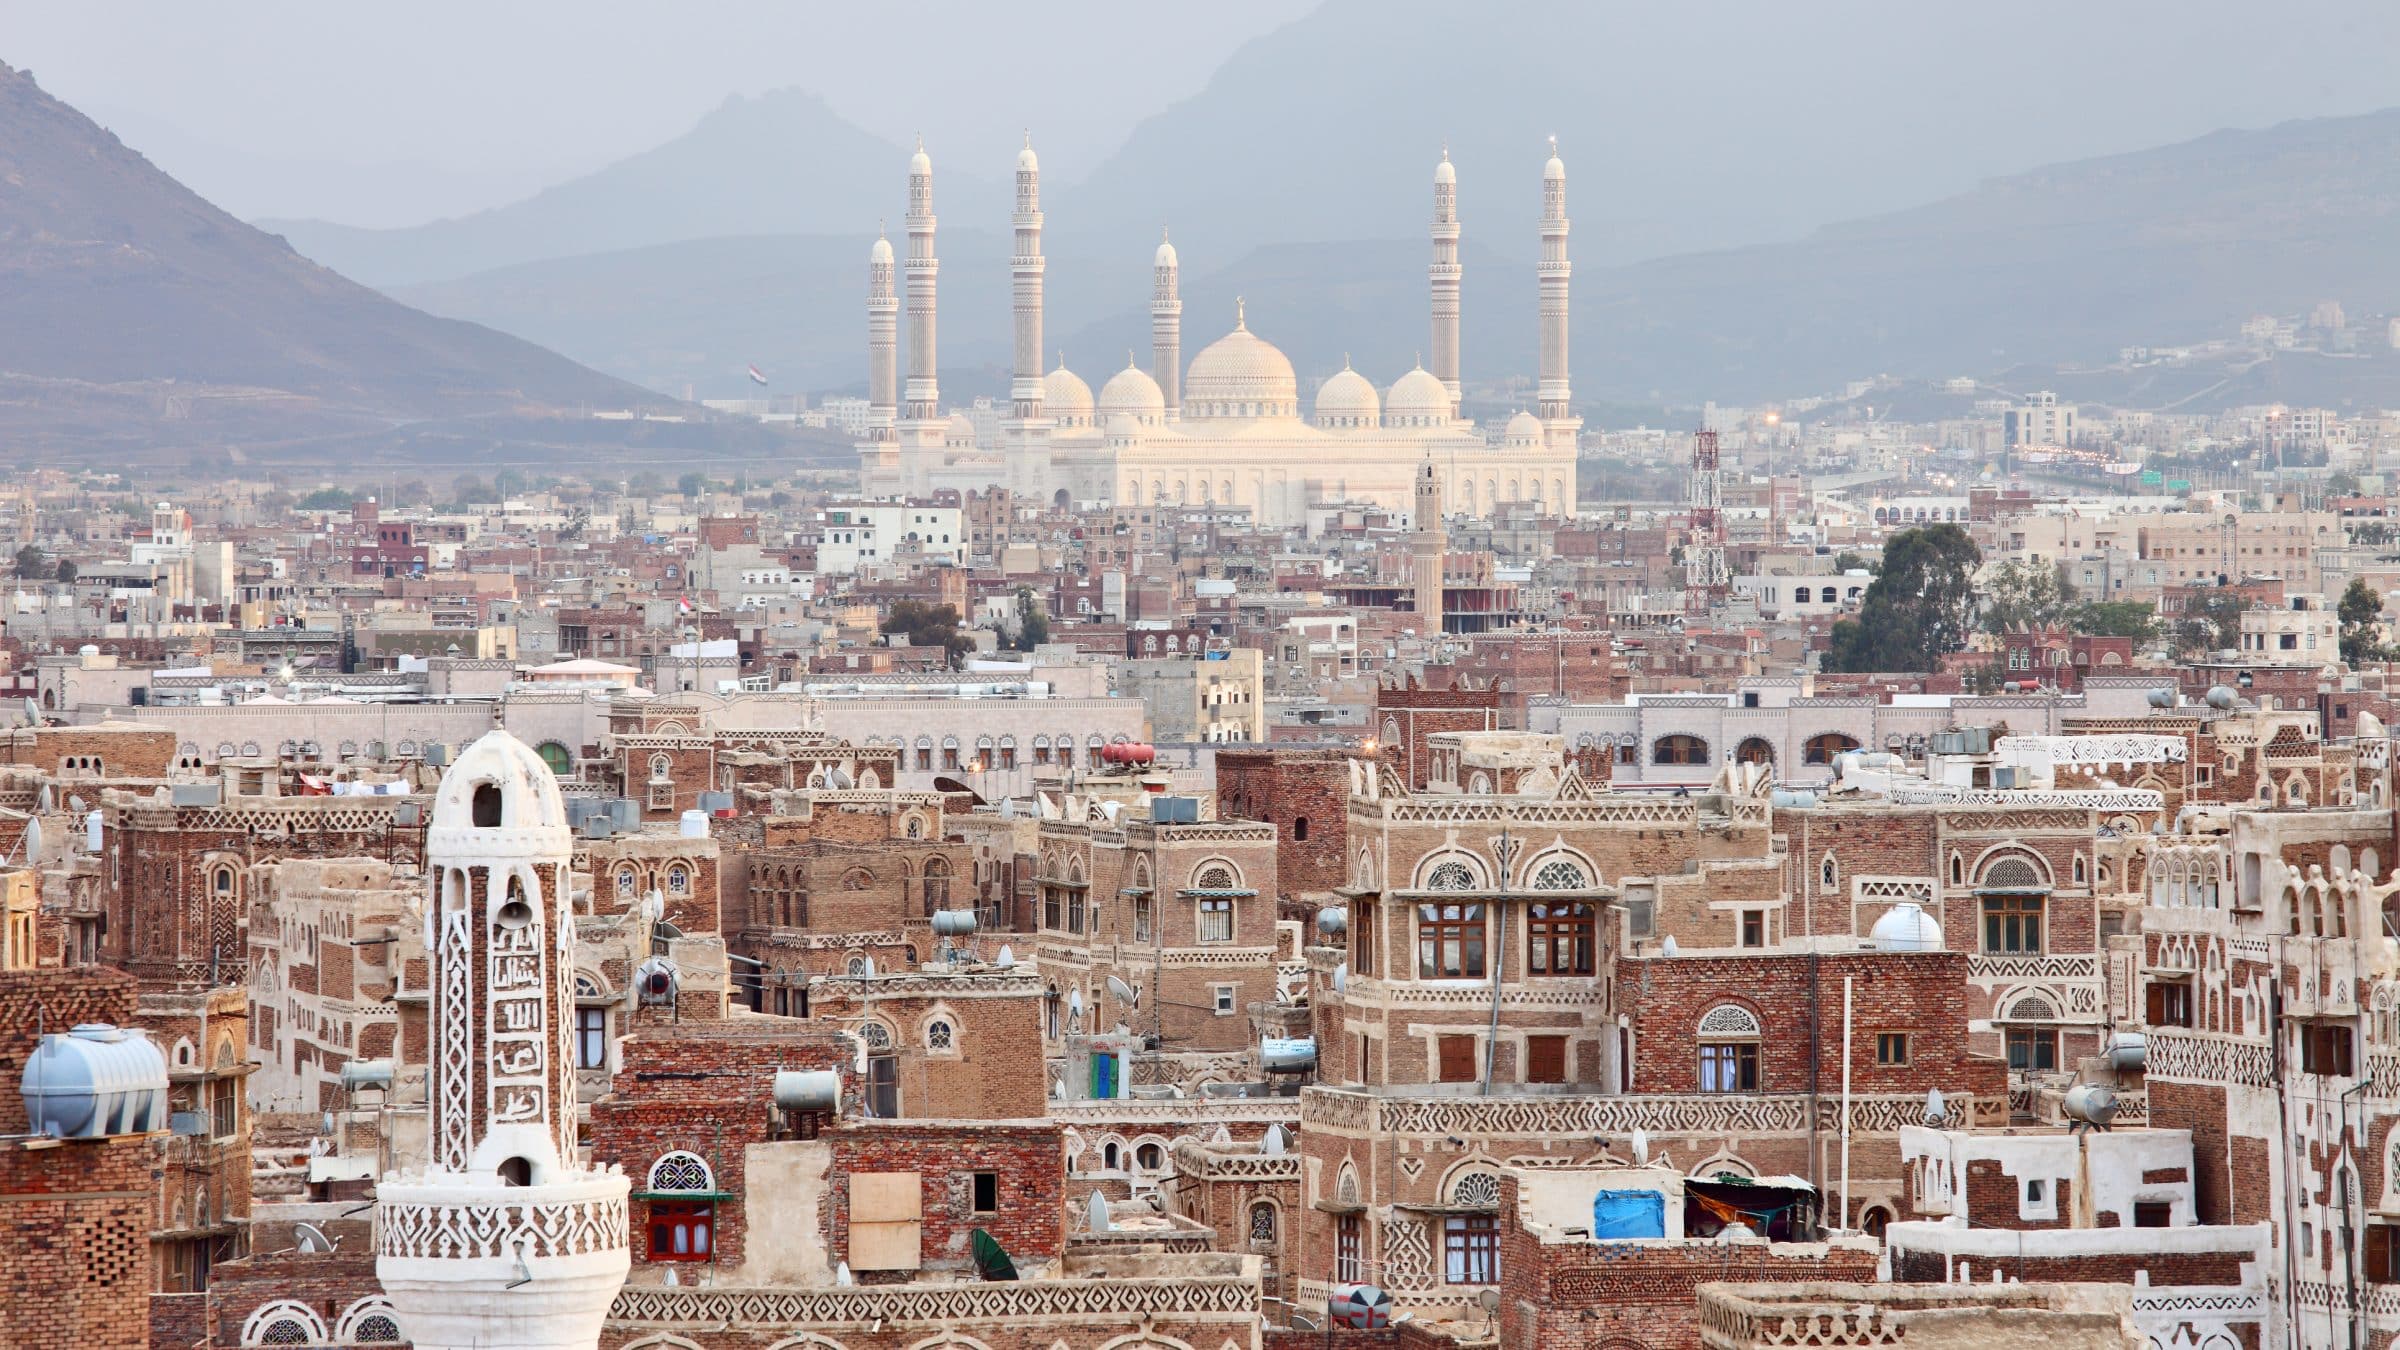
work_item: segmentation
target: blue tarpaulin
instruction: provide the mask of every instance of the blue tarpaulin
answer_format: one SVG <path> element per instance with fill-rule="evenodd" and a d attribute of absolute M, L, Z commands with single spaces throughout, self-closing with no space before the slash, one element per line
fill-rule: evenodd
<path fill-rule="evenodd" d="M 1664 1236 L 1664 1196 L 1655 1190 L 1621 1191 L 1599 1190 L 1593 1199 L 1593 1239 L 1628 1238 L 1660 1238 Z"/>

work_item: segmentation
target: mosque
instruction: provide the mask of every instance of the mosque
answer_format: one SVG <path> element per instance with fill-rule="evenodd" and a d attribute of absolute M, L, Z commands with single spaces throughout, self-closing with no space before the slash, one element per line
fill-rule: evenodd
<path fill-rule="evenodd" d="M 1261 526 L 1300 526 L 1314 503 L 1371 502 L 1405 516 L 1417 502 L 1427 465 L 1440 499 L 1469 516 L 1513 500 L 1573 511 L 1579 419 L 1573 414 L 1568 369 L 1568 262 L 1564 167 L 1553 143 L 1544 171 L 1539 276 L 1540 368 L 1536 411 L 1515 413 L 1495 438 L 1461 415 L 1457 175 L 1446 153 L 1435 168 L 1430 277 L 1432 369 L 1411 369 L 1383 391 L 1349 366 L 1321 383 L 1304 413 L 1292 364 L 1276 346 L 1249 330 L 1237 300 L 1232 330 L 1183 364 L 1178 255 L 1164 240 L 1155 254 L 1149 369 L 1132 364 L 1105 379 L 1096 398 L 1086 380 L 1062 365 L 1043 371 L 1043 259 L 1038 160 L 1028 141 L 1017 161 L 1013 258 L 1014 361 L 1008 413 L 997 445 L 980 444 L 967 418 L 942 413 L 937 379 L 935 218 L 931 161 L 920 141 L 910 169 L 905 261 L 880 237 L 869 259 L 869 430 L 859 444 L 863 493 L 883 498 L 1006 486 L 1015 494 L 1090 505 L 1201 504 L 1247 507 Z M 908 354 L 905 388 L 898 381 L 898 281 L 906 286 Z"/>

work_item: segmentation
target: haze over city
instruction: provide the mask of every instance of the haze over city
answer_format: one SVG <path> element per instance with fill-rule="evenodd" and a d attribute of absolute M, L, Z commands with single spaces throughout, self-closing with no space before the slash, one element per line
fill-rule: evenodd
<path fill-rule="evenodd" d="M 2400 1345 L 2400 685 L 2400 11 L 2355 4 L 1898 5 L 972 4 L 0 5 L 0 1192 L 0 1346 L 594 1350 L 1749 1350 L 1781 1345 L 2352 1350 Z"/>

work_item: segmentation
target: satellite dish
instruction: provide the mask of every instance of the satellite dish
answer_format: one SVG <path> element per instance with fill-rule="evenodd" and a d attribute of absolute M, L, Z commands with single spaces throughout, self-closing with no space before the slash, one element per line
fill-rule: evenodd
<path fill-rule="evenodd" d="M 35 699 L 28 697 L 22 702 L 27 726 L 37 727 L 41 726 L 43 721 L 42 714 Z"/>
<path fill-rule="evenodd" d="M 835 1275 L 837 1286 L 848 1287 L 855 1285 L 855 1279 L 846 1259 L 837 1263 L 837 1268 Z M 670 1263 L 669 1274 L 674 1272 Z"/>
<path fill-rule="evenodd" d="M 875 965 L 871 956 L 862 956 L 861 961 L 861 975 L 871 977 L 876 974 Z"/>
<path fill-rule="evenodd" d="M 334 1252 L 336 1244 L 323 1230 L 312 1224 L 303 1222 L 295 1225 L 294 1250 L 302 1255 Z"/>
<path fill-rule="evenodd" d="M 847 790 L 855 786 L 855 780 L 847 769 L 837 768 L 832 772 L 832 780 L 835 788 Z"/>
<path fill-rule="evenodd" d="M 37 795 L 36 811 L 40 814 L 47 814 L 55 811 L 55 800 L 51 786 L 46 783 L 41 786 Z"/>
<path fill-rule="evenodd" d="M 1649 1140 L 1646 1130 L 1638 1127 L 1632 1132 L 1631 1145 L 1636 1163 L 1648 1162 Z"/>
<path fill-rule="evenodd" d="M 1129 1006 L 1138 1006 L 1139 992 L 1115 975 L 1108 975 L 1106 982 L 1110 993 L 1121 1002 Z"/>
<path fill-rule="evenodd" d="M 1342 993 L 1346 990 L 1347 962 L 1337 964 L 1332 977 L 1332 987 L 1335 993 Z"/>
<path fill-rule="evenodd" d="M 1066 1095 L 1063 1083 L 1054 1081 L 1051 1086 L 1051 1099 L 1056 1100 L 1065 1100 Z"/>
<path fill-rule="evenodd" d="M 1946 1104 L 1938 1087 L 1929 1089 L 1926 1104 L 1926 1114 L 1928 1122 L 1938 1122 L 1946 1118 Z"/>
<path fill-rule="evenodd" d="M 103 844 L 103 821 L 101 813 L 97 810 L 92 810 L 85 818 L 85 850 L 95 854 L 101 851 Z"/>
<path fill-rule="evenodd" d="M 87 808 L 79 794 L 69 794 L 68 805 L 70 812 L 83 813 Z"/>
<path fill-rule="evenodd" d="M 1010 820 L 1016 818 L 1015 802 L 1013 798 L 1004 798 L 1000 804 L 999 814 L 1001 819 Z"/>
<path fill-rule="evenodd" d="M 1097 1234 L 1111 1232 L 1113 1226 L 1108 1201 L 1102 1192 L 1096 1190 L 1091 1193 L 1088 1209 L 1090 1232 Z"/>
<path fill-rule="evenodd" d="M 35 865 L 39 864 L 43 841 L 39 819 L 28 821 L 22 835 L 23 854 L 28 865 Z"/>
<path fill-rule="evenodd" d="M 1262 1135 L 1260 1153 L 1265 1156 L 1283 1156 L 1287 1150 L 1282 1128 L 1278 1124 L 1270 1123 Z"/>
<path fill-rule="evenodd" d="M 1484 1288 L 1477 1296 L 1477 1303 L 1488 1315 L 1496 1313 L 1500 1306 L 1501 1296 L 1498 1290 L 1491 1288 Z"/>
<path fill-rule="evenodd" d="M 1013 967 L 1015 961 L 1012 946 L 1004 944 L 991 963 L 995 968 L 1006 969 Z"/>
<path fill-rule="evenodd" d="M 1670 933 L 1662 940 L 1661 953 L 1667 957 L 1674 957 L 1679 955 L 1679 946 L 1674 936 Z"/>
<path fill-rule="evenodd" d="M 322 1114 L 320 1132 L 325 1135 L 330 1136 L 334 1134 L 336 1130 L 335 1116 L 332 1112 L 328 1111 Z"/>
<path fill-rule="evenodd" d="M 1079 1015 L 1083 1010 L 1083 1001 L 1080 988 L 1070 990 L 1068 998 L 1069 1011 Z"/>

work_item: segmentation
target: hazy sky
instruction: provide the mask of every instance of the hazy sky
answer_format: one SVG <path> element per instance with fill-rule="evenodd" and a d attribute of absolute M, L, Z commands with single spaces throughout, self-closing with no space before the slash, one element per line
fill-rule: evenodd
<path fill-rule="evenodd" d="M 1033 124 L 1047 159 L 1066 171 L 1094 164 L 1143 118 L 1196 91 L 1238 45 L 1312 8 L 1310 0 L 1207 0 L 1203 3 L 1048 0 L 1018 6 L 975 0 L 914 0 L 910 3 L 635 3 L 631 0 L 412 0 L 384 3 L 296 0 L 132 4 L 113 0 L 0 0 L 0 61 L 33 71 L 44 88 L 83 110 L 196 190 L 239 216 L 314 216 L 366 225 L 404 224 L 498 204 L 676 136 L 726 97 L 797 85 L 816 91 L 852 122 L 899 142 L 921 129 L 954 162 L 1007 163 L 1025 121 Z"/>

